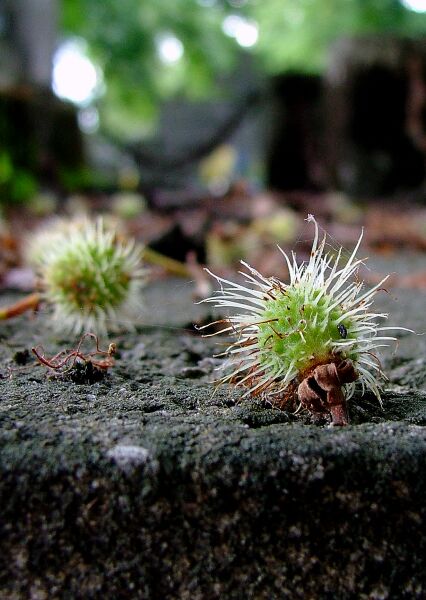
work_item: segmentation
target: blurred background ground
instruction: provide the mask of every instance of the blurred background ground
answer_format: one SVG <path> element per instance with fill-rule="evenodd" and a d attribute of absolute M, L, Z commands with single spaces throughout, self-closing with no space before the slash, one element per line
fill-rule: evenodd
<path fill-rule="evenodd" d="M 424 252 L 426 242 L 425 171 L 426 135 L 426 6 L 421 0 L 351 1 L 317 0 L 310 2 L 230 0 L 184 0 L 158 3 L 129 0 L 124 4 L 86 0 L 42 0 L 35 2 L 1 0 L 0 11 L 0 276 L 4 286 L 32 286 L 9 268 L 26 266 L 26 234 L 54 215 L 108 214 L 118 221 L 125 235 L 132 235 L 162 253 L 179 260 L 202 263 L 226 272 L 242 257 L 269 274 L 277 271 L 275 244 L 300 251 L 307 237 L 302 219 L 311 212 L 340 244 L 352 246 L 362 225 L 366 227 L 365 245 L 384 255 L 407 249 Z M 401 285 L 424 288 L 425 280 L 420 272 L 414 279 L 400 279 Z"/>

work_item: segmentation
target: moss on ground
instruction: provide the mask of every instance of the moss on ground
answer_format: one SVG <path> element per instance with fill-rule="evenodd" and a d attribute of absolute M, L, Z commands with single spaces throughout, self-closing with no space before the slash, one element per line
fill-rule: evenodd
<path fill-rule="evenodd" d="M 101 380 L 90 384 L 47 378 L 44 368 L 17 364 L 17 357 L 41 341 L 50 355 L 76 341 L 55 339 L 46 329 L 43 319 L 17 319 L 1 326 L 0 477 L 1 518 L 0 589 L 2 598 L 174 598 L 178 599 L 253 598 L 422 598 L 426 593 L 426 539 L 424 534 L 426 477 L 426 409 L 424 339 L 403 335 L 397 356 L 388 355 L 383 362 L 392 379 L 384 394 L 384 411 L 370 395 L 351 405 L 352 426 L 332 429 L 303 415 L 300 419 L 255 401 L 239 402 L 241 392 L 224 386 L 216 390 L 212 385 L 214 340 L 203 340 L 181 327 L 190 321 L 189 287 L 176 284 L 172 295 L 164 283 L 147 292 L 147 305 L 161 307 L 161 298 L 168 297 L 168 327 L 151 325 L 163 317 L 156 311 L 137 332 L 102 341 L 116 341 L 119 351 L 115 367 Z M 418 294 L 405 294 L 395 315 L 395 323 L 421 328 L 426 321 Z M 19 369 L 9 378 L 8 367 Z M 384 296 L 383 308 L 393 300 Z"/>

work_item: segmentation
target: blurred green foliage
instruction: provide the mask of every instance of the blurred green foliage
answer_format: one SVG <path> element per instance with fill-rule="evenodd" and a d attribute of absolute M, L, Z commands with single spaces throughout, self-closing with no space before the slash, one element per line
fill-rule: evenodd
<path fill-rule="evenodd" d="M 7 202 L 14 204 L 19 204 L 27 202 L 36 192 L 38 188 L 38 184 L 36 178 L 32 175 L 30 171 L 22 168 L 18 168 L 14 163 L 9 152 L 5 150 L 0 151 L 0 204 Z"/>
<path fill-rule="evenodd" d="M 100 107 L 103 124 L 126 137 L 137 137 L 147 132 L 146 124 L 156 115 L 160 102 L 173 95 L 182 94 L 191 99 L 203 98 L 212 88 L 216 75 L 230 70 L 235 63 L 237 55 L 234 41 L 223 34 L 221 24 L 228 11 L 225 5 L 207 9 L 194 0 L 119 0 L 63 0 L 63 28 L 65 33 L 80 36 L 88 42 L 91 56 L 103 70 L 106 88 Z M 172 34 L 183 42 L 184 54 L 180 62 L 169 65 L 162 63 L 157 51 L 159 36 Z"/>
<path fill-rule="evenodd" d="M 90 53 L 103 70 L 106 85 L 104 95 L 100 102 L 102 125 L 118 134 L 127 137 L 139 137 L 147 133 L 147 124 L 155 115 L 161 102 L 170 96 L 179 95 L 192 99 L 224 93 L 224 89 L 217 85 L 219 75 L 232 71 L 243 51 L 251 51 L 260 70 L 269 74 L 293 70 L 316 72 L 324 68 L 328 46 L 340 36 L 373 33 L 391 33 L 401 35 L 419 35 L 426 32 L 426 17 L 407 10 L 398 0 L 122 0 L 63 0 L 62 27 L 66 35 L 82 36 L 88 43 Z M 234 39 L 224 35 L 222 28 L 223 20 L 232 13 L 253 20 L 259 27 L 259 42 L 250 49 L 241 49 Z M 184 54 L 181 60 L 171 65 L 163 64 L 158 55 L 158 38 L 165 34 L 173 34 L 183 43 Z"/>
<path fill-rule="evenodd" d="M 261 34 L 256 50 L 266 69 L 271 72 L 280 72 L 291 69 L 296 69 L 300 71 L 319 72 L 325 67 L 329 45 L 341 37 L 374 34 L 391 34 L 401 36 L 419 36 L 426 33 L 426 16 L 407 10 L 399 0 L 296 0 L 267 0 L 246 5 L 248 10 L 251 5 L 251 13 L 260 25 Z"/>

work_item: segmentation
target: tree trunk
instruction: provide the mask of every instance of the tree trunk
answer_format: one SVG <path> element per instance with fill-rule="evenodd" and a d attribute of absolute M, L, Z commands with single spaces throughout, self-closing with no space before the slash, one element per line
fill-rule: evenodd
<path fill-rule="evenodd" d="M 390 194 L 420 186 L 425 176 L 426 132 L 426 45 L 424 41 L 408 41 L 395 38 L 372 37 L 367 38 L 343 39 L 334 46 L 325 79 L 327 169 L 330 187 L 341 188 L 349 194 L 370 196 Z"/>
<path fill-rule="evenodd" d="M 12 43 L 19 53 L 21 69 L 21 81 L 43 88 L 50 88 L 51 80 L 53 55 L 57 41 L 58 13 L 58 0 L 38 0 L 34 1 L 24 0 L 14 0 L 9 3 L 12 21 Z"/>

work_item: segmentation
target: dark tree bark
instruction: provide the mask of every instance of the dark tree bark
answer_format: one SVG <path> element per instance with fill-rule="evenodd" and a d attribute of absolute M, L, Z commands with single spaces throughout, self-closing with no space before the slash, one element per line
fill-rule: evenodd
<path fill-rule="evenodd" d="M 276 77 L 273 82 L 271 119 L 273 123 L 271 140 L 267 157 L 267 184 L 273 188 L 280 190 L 296 190 L 317 189 L 321 184 L 322 171 L 319 158 L 320 116 L 322 86 L 320 77 L 297 74 L 287 74 Z"/>
<path fill-rule="evenodd" d="M 83 152 L 82 137 L 78 127 L 75 108 L 71 104 L 63 103 L 53 95 L 51 88 L 53 57 L 58 35 L 58 0 L 4 0 L 0 6 L 0 10 L 5 23 L 5 33 L 3 43 L 7 46 L 11 58 L 8 70 L 13 71 L 8 78 L 9 85 L 0 91 L 0 153 L 5 153 L 12 165 L 13 171 L 11 178 L 23 177 L 23 173 L 34 178 L 38 183 L 55 184 L 62 169 L 72 170 L 78 168 L 83 164 Z M 9 193 L 13 183 L 9 182 L 1 190 L 4 201 L 13 200 L 13 193 Z"/>
<path fill-rule="evenodd" d="M 339 188 L 355 195 L 383 195 L 421 186 L 425 176 L 426 130 L 426 44 L 422 41 L 410 41 L 393 38 L 372 37 L 365 39 L 345 39 L 337 43 L 333 49 L 325 81 L 327 169 L 330 187 Z"/>

